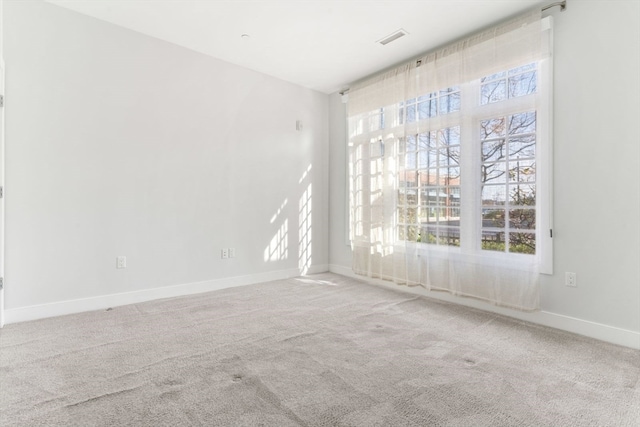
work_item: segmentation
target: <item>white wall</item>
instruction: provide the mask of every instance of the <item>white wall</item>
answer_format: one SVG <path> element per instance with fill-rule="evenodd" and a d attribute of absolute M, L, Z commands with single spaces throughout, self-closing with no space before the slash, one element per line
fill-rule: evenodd
<path fill-rule="evenodd" d="M 453 300 L 633 346 L 640 346 L 640 208 L 640 3 L 636 1 L 580 1 L 572 0 L 565 12 L 555 12 L 554 141 L 554 205 L 554 276 L 542 276 L 541 297 L 542 314 L 525 315 L 462 299 Z M 344 244 L 345 198 L 344 152 L 345 140 L 344 108 L 337 93 L 330 97 L 330 263 L 333 271 L 346 272 L 351 265 L 350 249 Z M 564 287 L 565 271 L 577 272 L 578 288 Z"/>
<path fill-rule="evenodd" d="M 296 274 L 302 270 L 326 270 L 328 262 L 328 96 L 324 95 L 39 1 L 5 2 L 6 119 L 6 307 L 9 321 L 26 317 L 9 315 L 32 306 L 242 276 L 265 277 Z M 300 223 L 300 202 L 313 202 L 309 222 Z M 236 259 L 220 260 L 220 248 L 236 247 Z M 127 255 L 128 268 L 117 271 L 115 267 L 116 255 Z M 311 240 L 310 248 L 301 257 L 299 240 Z M 296 120 L 303 120 L 304 131 L 296 131 Z M 72 311 L 85 306 L 76 304 Z"/>
<path fill-rule="evenodd" d="M 330 197 L 329 204 L 330 226 L 329 242 L 330 246 L 329 255 L 329 261 L 331 265 L 351 266 L 351 248 L 347 245 L 348 239 L 348 187 L 347 180 L 348 172 L 347 163 L 348 159 L 347 148 L 347 137 L 346 106 L 340 94 L 336 93 L 329 96 L 329 175 Z"/>
<path fill-rule="evenodd" d="M 37 304 L 63 307 L 61 311 L 95 307 L 86 300 L 64 306 L 63 301 L 159 290 L 182 284 L 205 283 L 188 289 L 207 289 L 207 283 L 236 283 L 297 272 L 308 263 L 307 254 L 300 261 L 300 235 L 311 237 L 311 271 L 323 270 L 329 262 L 334 271 L 348 273 L 352 261 L 345 240 L 345 111 L 339 95 L 323 95 L 38 1 L 5 2 L 4 37 L 7 68 L 6 149 L 6 305 L 9 321 L 49 312 Z M 554 227 L 555 275 L 542 277 L 542 312 L 529 315 L 498 309 L 467 299 L 448 299 L 626 344 L 640 334 L 640 261 L 640 13 L 638 1 L 571 1 L 566 13 L 555 12 L 555 199 Z M 310 183 L 312 187 L 312 233 L 301 232 L 299 208 Z M 564 271 L 578 272 L 578 288 L 564 287 Z M 235 246 L 238 258 L 221 261 L 218 250 Z M 128 269 L 115 270 L 115 255 L 127 255 Z M 295 120 L 304 122 L 304 131 L 295 131 Z"/>

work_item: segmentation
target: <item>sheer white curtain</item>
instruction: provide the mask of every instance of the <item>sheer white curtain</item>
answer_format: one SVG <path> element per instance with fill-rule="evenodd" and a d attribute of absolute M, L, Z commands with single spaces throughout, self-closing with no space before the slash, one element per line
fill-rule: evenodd
<path fill-rule="evenodd" d="M 550 18 L 542 21 L 539 12 L 529 14 L 464 40 L 356 85 L 350 89 L 348 104 L 351 177 L 351 232 L 354 273 L 478 298 L 500 305 L 534 311 L 539 305 L 538 285 L 541 262 L 550 258 L 549 228 L 550 212 L 550 131 Z"/>

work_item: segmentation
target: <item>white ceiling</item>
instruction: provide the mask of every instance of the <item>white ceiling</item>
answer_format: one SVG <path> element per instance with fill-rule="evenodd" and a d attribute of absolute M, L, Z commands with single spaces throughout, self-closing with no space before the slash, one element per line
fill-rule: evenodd
<path fill-rule="evenodd" d="M 47 0 L 51 3 L 254 70 L 328 94 L 346 88 L 350 83 L 416 56 L 531 8 L 550 3 L 542 0 Z M 402 28 L 410 34 L 384 46 L 375 42 Z M 241 34 L 249 34 L 250 38 L 242 39 Z"/>

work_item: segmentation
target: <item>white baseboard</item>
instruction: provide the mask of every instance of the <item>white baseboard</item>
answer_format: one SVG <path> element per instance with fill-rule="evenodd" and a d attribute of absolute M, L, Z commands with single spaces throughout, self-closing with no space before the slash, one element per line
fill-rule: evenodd
<path fill-rule="evenodd" d="M 159 299 L 200 293 L 300 276 L 300 269 L 288 269 L 277 271 L 198 282 L 88 298 L 64 301 L 4 310 L 4 320 L 6 324 L 114 307 Z M 361 280 L 374 285 L 471 307 L 550 327 L 582 335 L 631 348 L 640 349 L 640 333 L 568 316 L 544 311 L 528 313 L 491 305 L 479 300 L 464 298 L 441 292 L 429 292 L 422 288 L 398 286 L 390 282 L 357 275 L 348 267 L 324 264 L 311 266 L 306 274 L 315 274 L 328 271 L 345 276 Z"/>
<path fill-rule="evenodd" d="M 290 269 L 205 281 L 136 291 L 85 298 L 10 309 L 4 310 L 4 319 L 7 324 L 95 310 L 102 310 L 107 308 L 172 297 L 188 295 L 265 282 L 301 276 L 299 268 Z M 308 269 L 307 274 L 314 274 L 328 271 L 328 265 L 313 265 Z"/>
<path fill-rule="evenodd" d="M 329 272 L 329 265 L 327 264 L 321 264 L 317 265 L 312 265 L 305 274 L 317 274 L 327 272 Z"/>
<path fill-rule="evenodd" d="M 328 268 L 330 272 L 357 279 L 378 286 L 409 293 L 421 295 L 426 297 L 449 302 L 499 314 L 541 325 L 550 327 L 619 345 L 636 349 L 640 349 L 640 332 L 632 331 L 559 314 L 544 311 L 534 312 L 524 312 L 495 306 L 479 300 L 451 295 L 445 292 L 431 292 L 419 287 L 398 286 L 391 282 L 378 279 L 373 279 L 357 275 L 348 267 L 330 264 Z"/>

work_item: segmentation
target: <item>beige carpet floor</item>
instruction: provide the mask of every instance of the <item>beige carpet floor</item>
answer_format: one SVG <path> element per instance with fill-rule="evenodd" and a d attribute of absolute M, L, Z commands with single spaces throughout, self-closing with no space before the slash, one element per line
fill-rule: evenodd
<path fill-rule="evenodd" d="M 5 326 L 0 332 L 0 426 L 483 426 L 640 426 L 640 352 L 496 315 L 364 284 L 358 281 L 328 273 L 201 294 Z"/>

